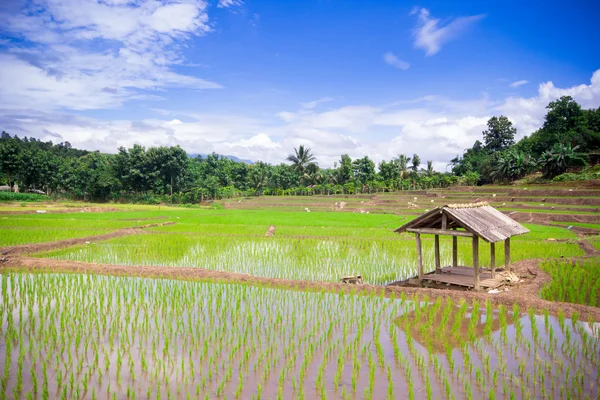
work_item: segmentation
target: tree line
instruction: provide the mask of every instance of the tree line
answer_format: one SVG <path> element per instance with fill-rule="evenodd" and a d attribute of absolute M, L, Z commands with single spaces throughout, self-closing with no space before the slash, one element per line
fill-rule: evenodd
<path fill-rule="evenodd" d="M 74 149 L 68 142 L 56 144 L 32 138 L 20 138 L 4 132 L 0 138 L 0 184 L 23 191 L 36 191 L 67 198 L 103 201 L 124 201 L 190 203 L 241 196 L 284 195 L 312 195 L 351 194 L 439 187 L 445 187 L 459 183 L 463 179 L 451 173 L 434 172 L 431 160 L 421 165 L 421 158 L 416 154 L 409 156 L 401 154 L 397 158 L 379 163 L 378 168 L 368 156 L 356 159 L 344 154 L 333 168 L 320 168 L 312 150 L 302 145 L 294 149 L 283 164 L 273 165 L 261 161 L 251 164 L 235 161 L 214 153 L 207 156 L 190 157 L 180 146 L 146 148 L 137 144 L 128 149 L 120 147 L 117 154 L 104 154 L 99 152 Z"/>
<path fill-rule="evenodd" d="M 583 110 L 571 97 L 566 96 L 549 103 L 543 127 L 515 143 L 517 131 L 506 116 L 492 117 L 483 133 L 483 142 L 477 140 L 472 147 L 449 162 L 453 172 L 435 172 L 431 160 L 422 165 L 420 156 L 400 154 L 393 159 L 381 161 L 377 166 L 368 156 L 354 159 L 344 153 L 332 168 L 320 168 L 312 150 L 302 145 L 292 151 L 284 163 L 273 165 L 261 161 L 251 164 L 232 160 L 214 153 L 207 156 L 190 157 L 180 146 L 145 148 L 137 144 L 128 149 L 121 147 L 116 154 L 104 154 L 99 152 L 75 149 L 67 142 L 55 144 L 28 137 L 21 138 L 2 132 L 0 139 L 0 184 L 13 189 L 18 186 L 21 191 L 39 191 L 61 197 L 100 201 L 124 201 L 190 203 L 240 196 L 352 194 L 443 187 L 459 184 L 471 185 L 495 182 L 510 182 L 536 171 L 541 171 L 546 179 L 587 164 L 587 154 L 598 150 L 600 146 L 600 109 Z"/>
<path fill-rule="evenodd" d="M 451 160 L 450 164 L 455 175 L 466 176 L 480 184 L 491 183 L 505 183 L 512 182 L 534 172 L 541 172 L 544 179 L 553 179 L 566 172 L 587 166 L 590 153 L 597 153 L 600 146 L 600 108 L 585 110 L 570 96 L 564 96 L 548 104 L 544 122 L 538 130 L 516 142 L 515 138 L 517 131 L 507 117 L 503 116 L 489 118 L 487 129 L 483 131 L 483 142 L 478 140 L 460 156 Z"/>

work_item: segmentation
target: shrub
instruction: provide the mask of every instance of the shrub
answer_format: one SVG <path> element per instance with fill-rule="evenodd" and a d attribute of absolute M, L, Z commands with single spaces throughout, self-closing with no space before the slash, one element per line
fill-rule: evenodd
<path fill-rule="evenodd" d="M 49 197 L 45 195 L 36 194 L 32 193 L 18 193 L 0 191 L 0 202 L 33 202 L 48 201 Z"/>

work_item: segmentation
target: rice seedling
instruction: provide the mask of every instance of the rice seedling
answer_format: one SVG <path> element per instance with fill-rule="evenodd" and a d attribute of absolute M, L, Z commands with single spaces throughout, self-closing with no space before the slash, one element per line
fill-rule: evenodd
<path fill-rule="evenodd" d="M 42 398 L 87 396 L 113 398 L 125 393 L 128 398 L 220 397 L 235 398 L 345 398 L 355 392 L 368 398 L 465 397 L 474 398 L 523 395 L 522 387 L 548 397 L 557 397 L 568 391 L 573 397 L 598 396 L 599 338 L 589 333 L 590 325 L 574 315 L 569 319 L 531 312 L 523 317 L 515 306 L 510 323 L 504 308 L 438 300 L 405 296 L 392 300 L 377 294 L 367 295 L 297 292 L 243 285 L 58 274 L 36 275 L 13 273 L 0 277 L 3 290 L 1 313 L 2 343 L 6 343 L 1 390 L 2 397 L 27 397 L 38 392 Z M 564 367 L 548 367 L 547 360 L 563 359 Z"/>

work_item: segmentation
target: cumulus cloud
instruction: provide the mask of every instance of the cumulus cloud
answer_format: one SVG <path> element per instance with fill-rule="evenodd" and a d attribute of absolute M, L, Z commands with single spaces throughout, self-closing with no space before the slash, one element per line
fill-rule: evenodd
<path fill-rule="evenodd" d="M 413 31 L 415 39 L 414 46 L 425 50 L 427 56 L 433 55 L 439 52 L 444 44 L 460 35 L 475 23 L 484 18 L 485 14 L 461 17 L 454 18 L 443 24 L 440 19 L 432 17 L 428 9 L 422 8 L 415 8 L 411 11 L 411 15 L 417 15 L 417 26 Z"/>
<path fill-rule="evenodd" d="M 437 170 L 445 170 L 449 160 L 460 154 L 477 140 L 481 140 L 488 119 L 494 115 L 506 115 L 516 126 L 519 138 L 534 131 L 542 125 L 548 102 L 569 94 L 585 108 L 600 107 L 600 69 L 593 74 L 590 83 L 563 88 L 556 87 L 551 81 L 541 84 L 536 95 L 531 97 L 511 97 L 493 100 L 486 96 L 460 100 L 433 95 L 381 105 L 350 105 L 324 110 L 302 106 L 296 110 L 286 110 L 269 117 L 249 117 L 240 115 L 191 113 L 161 109 L 157 110 L 155 119 L 104 121 L 79 115 L 25 110 L 0 110 L 0 126 L 9 133 L 38 137 L 44 140 L 68 140 L 76 147 L 115 152 L 118 146 L 131 147 L 135 142 L 146 146 L 179 144 L 190 153 L 209 153 L 213 151 L 246 159 L 280 163 L 293 148 L 303 144 L 313 149 L 322 167 L 331 167 L 344 152 L 355 158 L 367 155 L 377 162 L 404 154 L 418 153 L 424 161 L 432 160 Z"/>
<path fill-rule="evenodd" d="M 6 50 L 0 57 L 3 67 L 0 71 L 0 108 L 33 107 L 46 110 L 65 108 L 83 110 L 116 107 L 129 100 L 159 98 L 150 92 L 172 87 L 183 87 L 197 89 L 212 89 L 221 87 L 218 83 L 174 72 L 171 67 L 184 62 L 178 50 L 180 42 L 192 36 L 204 35 L 211 30 L 204 0 L 176 0 L 167 2 L 146 0 L 133 1 L 115 0 L 26 0 L 16 2 L 21 6 L 8 9 L 0 14 L 4 22 L 0 33 L 18 39 L 5 44 Z"/>
<path fill-rule="evenodd" d="M 383 59 L 386 63 L 396 68 L 401 70 L 405 70 L 409 68 L 410 64 L 407 62 L 400 59 L 392 53 L 388 52 L 384 54 Z"/>
<path fill-rule="evenodd" d="M 519 80 L 510 84 L 511 89 L 512 88 L 516 88 L 526 84 L 530 82 L 526 80 Z"/>

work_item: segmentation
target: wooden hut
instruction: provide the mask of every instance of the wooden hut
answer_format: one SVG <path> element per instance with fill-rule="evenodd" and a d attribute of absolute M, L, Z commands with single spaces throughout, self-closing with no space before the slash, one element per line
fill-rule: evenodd
<path fill-rule="evenodd" d="M 410 232 L 415 234 L 418 258 L 418 278 L 420 282 L 424 280 L 470 287 L 476 289 L 497 287 L 499 283 L 495 273 L 495 243 L 504 241 L 505 261 L 505 269 L 510 270 L 510 240 L 512 236 L 528 233 L 529 230 L 485 202 L 476 203 L 447 205 L 433 209 L 395 230 L 396 233 Z M 435 257 L 435 273 L 423 275 L 423 260 L 421 235 L 428 234 L 434 235 Z M 473 268 L 457 265 L 458 237 L 467 237 L 472 238 Z M 442 268 L 440 261 L 439 235 L 452 236 L 453 241 L 452 252 L 452 266 Z M 490 266 L 489 270 L 480 271 L 479 260 L 479 238 L 490 244 Z"/>

